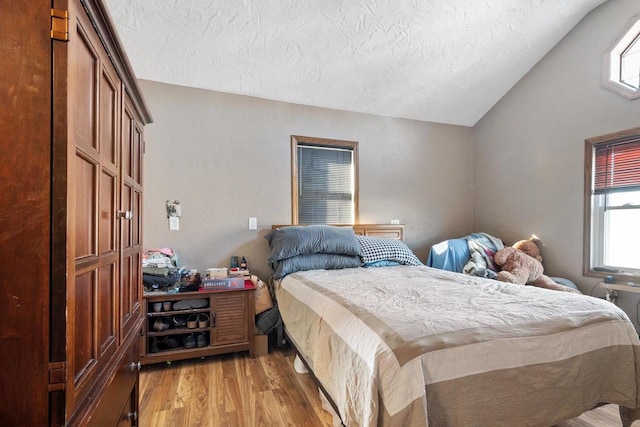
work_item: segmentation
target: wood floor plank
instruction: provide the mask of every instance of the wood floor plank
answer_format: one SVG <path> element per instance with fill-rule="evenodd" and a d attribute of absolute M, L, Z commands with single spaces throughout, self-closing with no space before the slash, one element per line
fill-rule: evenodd
<path fill-rule="evenodd" d="M 142 370 L 140 376 L 140 427 L 248 427 L 279 426 L 332 427 L 332 416 L 323 410 L 317 387 L 309 375 L 296 373 L 293 368 L 295 353 L 291 348 L 271 346 L 268 355 L 251 359 L 246 352 L 146 366 Z M 581 415 L 577 418 L 560 423 L 554 427 L 621 427 L 617 405 L 606 405 Z M 634 427 L 640 426 L 640 422 L 635 422 Z"/>

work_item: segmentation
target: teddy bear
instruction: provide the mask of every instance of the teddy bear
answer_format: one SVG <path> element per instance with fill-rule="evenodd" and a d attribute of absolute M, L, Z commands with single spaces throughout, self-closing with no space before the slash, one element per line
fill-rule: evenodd
<path fill-rule="evenodd" d="M 496 252 L 494 256 L 494 262 L 502 269 L 497 274 L 497 279 L 501 281 L 523 285 L 528 284 L 543 288 L 567 292 L 581 293 L 571 287 L 560 285 L 547 276 L 543 274 L 544 270 L 539 248 L 534 237 L 516 242 L 513 246 L 504 248 Z"/>

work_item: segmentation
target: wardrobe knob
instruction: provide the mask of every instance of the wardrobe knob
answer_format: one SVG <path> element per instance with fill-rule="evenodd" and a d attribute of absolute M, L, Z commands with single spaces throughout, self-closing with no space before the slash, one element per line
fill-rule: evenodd
<path fill-rule="evenodd" d="M 123 211 L 119 210 L 117 212 L 117 219 L 133 220 L 133 212 L 130 210 Z"/>

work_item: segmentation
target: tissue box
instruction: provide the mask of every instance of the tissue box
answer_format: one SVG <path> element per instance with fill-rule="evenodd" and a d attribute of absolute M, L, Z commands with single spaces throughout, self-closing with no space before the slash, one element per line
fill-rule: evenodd
<path fill-rule="evenodd" d="M 206 271 L 206 276 L 204 276 L 208 279 L 216 279 L 225 278 L 228 276 L 226 268 L 208 268 Z"/>

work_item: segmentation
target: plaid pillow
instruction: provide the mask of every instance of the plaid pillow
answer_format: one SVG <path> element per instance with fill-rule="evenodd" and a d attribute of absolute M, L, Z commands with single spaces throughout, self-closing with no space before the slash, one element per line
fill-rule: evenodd
<path fill-rule="evenodd" d="M 395 239 L 356 235 L 361 248 L 363 261 L 365 266 L 382 261 L 390 261 L 399 263 L 405 265 L 423 265 L 411 250 L 404 242 Z"/>

